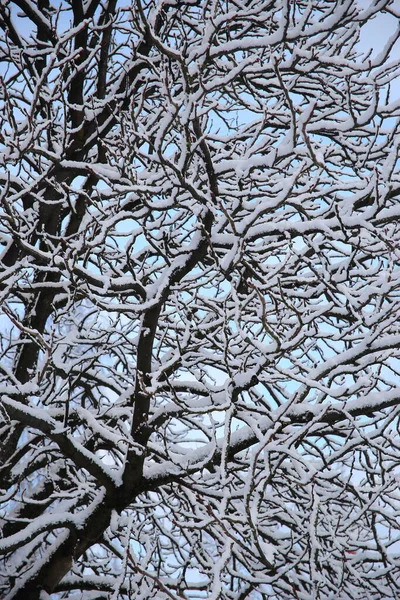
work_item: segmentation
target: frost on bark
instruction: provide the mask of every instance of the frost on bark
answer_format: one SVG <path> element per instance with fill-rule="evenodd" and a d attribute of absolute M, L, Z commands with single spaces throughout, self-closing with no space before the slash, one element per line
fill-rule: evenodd
<path fill-rule="evenodd" d="M 208 0 L 100 1 L 0 0 L 0 182 L 1 186 L 0 231 L 0 411 L 0 596 L 4 599 L 187 599 L 378 600 L 398 597 L 400 576 L 399 409 L 400 287 L 399 121 L 397 29 L 370 52 L 367 45 L 376 25 L 398 20 L 398 1 L 382 0 Z"/>

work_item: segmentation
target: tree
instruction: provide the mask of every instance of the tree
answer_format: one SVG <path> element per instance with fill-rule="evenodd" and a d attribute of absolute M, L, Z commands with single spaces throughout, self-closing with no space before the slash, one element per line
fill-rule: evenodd
<path fill-rule="evenodd" d="M 399 103 L 393 87 L 400 65 L 393 52 L 399 29 L 377 50 L 365 50 L 365 38 L 374 23 L 400 18 L 394 0 L 310 0 L 155 0 L 70 0 L 0 0 L 1 115 L 1 384 L 1 483 L 0 596 L 7 599 L 194 598 L 225 599 L 381 599 L 398 597 L 400 572 L 399 415 L 400 294 Z"/>

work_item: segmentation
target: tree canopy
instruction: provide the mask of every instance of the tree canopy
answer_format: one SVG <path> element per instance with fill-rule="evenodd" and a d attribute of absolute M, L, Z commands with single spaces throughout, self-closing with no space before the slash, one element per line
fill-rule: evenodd
<path fill-rule="evenodd" d="M 396 0 L 0 0 L 0 336 L 0 596 L 9 600 L 82 599 L 339 600 L 380 600 L 398 598 L 400 585 L 400 376 L 400 259 L 399 78 L 398 26 L 384 40 L 374 33 L 381 22 L 388 28 L 400 18 Z"/>

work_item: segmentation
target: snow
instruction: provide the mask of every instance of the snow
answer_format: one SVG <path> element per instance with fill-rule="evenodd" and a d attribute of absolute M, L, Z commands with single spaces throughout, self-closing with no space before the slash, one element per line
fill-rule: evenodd
<path fill-rule="evenodd" d="M 255 596 L 330 600 L 395 597 L 392 587 L 399 578 L 399 483 L 400 269 L 399 61 L 397 20 L 388 1 L 289 2 L 149 3 L 132 8 L 104 3 L 72 3 L 40 12 L 33 0 L 7 4 L 15 32 L 0 23 L 1 98 L 0 175 L 0 415 L 0 521 L 0 598 L 21 596 L 29 581 L 40 586 L 39 573 L 49 564 L 59 587 L 47 595 L 105 596 L 215 598 Z M 389 17 L 397 23 L 379 48 L 366 55 L 359 39 Z M 112 34 L 108 58 L 99 64 L 100 49 L 106 47 L 108 31 Z M 108 66 L 102 94 L 98 77 L 100 66 Z M 71 530 L 77 538 L 72 551 L 65 542 Z"/>
<path fill-rule="evenodd" d="M 58 513 L 54 515 L 43 515 L 32 523 L 27 525 L 22 531 L 10 536 L 5 539 L 0 539 L 0 553 L 4 554 L 17 548 L 22 544 L 26 544 L 43 532 L 58 528 L 70 527 L 71 525 L 75 525 L 77 520 L 73 515 L 66 513 Z"/>

